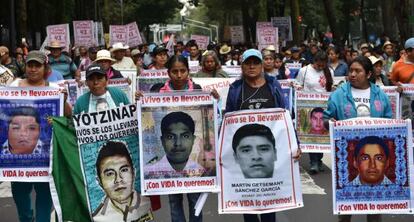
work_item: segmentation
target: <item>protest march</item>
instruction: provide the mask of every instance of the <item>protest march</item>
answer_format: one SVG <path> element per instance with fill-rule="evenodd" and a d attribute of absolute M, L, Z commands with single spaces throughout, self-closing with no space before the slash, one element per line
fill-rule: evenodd
<path fill-rule="evenodd" d="M 150 221 L 192 222 L 215 221 L 274 222 L 278 221 L 399 222 L 413 221 L 414 212 L 414 132 L 414 4 L 408 0 L 356 3 L 340 0 L 333 2 L 309 0 L 288 2 L 275 0 L 241 1 L 186 0 L 170 1 L 80 1 L 66 0 L 54 3 L 35 1 L 8 1 L 0 10 L 5 16 L 0 19 L 0 209 L 5 221 L 145 222 Z"/>

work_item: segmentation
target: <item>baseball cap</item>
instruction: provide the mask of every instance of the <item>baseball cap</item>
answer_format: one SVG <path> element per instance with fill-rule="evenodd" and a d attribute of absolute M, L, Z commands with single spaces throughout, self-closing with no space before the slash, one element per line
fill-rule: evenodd
<path fill-rule="evenodd" d="M 90 77 L 91 75 L 96 74 L 106 75 L 106 72 L 101 65 L 97 64 L 93 64 L 89 66 L 86 71 L 86 78 Z"/>
<path fill-rule="evenodd" d="M 299 52 L 300 50 L 298 47 L 294 46 L 293 46 L 290 51 L 291 51 L 291 53 Z"/>
<path fill-rule="evenodd" d="M 0 56 L 2 56 L 7 53 L 9 53 L 9 51 L 7 47 L 5 46 L 0 46 Z"/>
<path fill-rule="evenodd" d="M 153 49 L 152 54 L 152 56 L 156 56 L 158 54 L 162 52 L 168 52 L 168 48 L 167 50 L 164 46 L 157 46 Z"/>
<path fill-rule="evenodd" d="M 414 37 L 411 37 L 413 38 L 409 38 L 408 41 L 407 39 L 404 45 L 404 47 L 405 49 L 412 48 L 413 50 L 414 46 Z"/>
<path fill-rule="evenodd" d="M 43 64 L 47 63 L 47 57 L 45 53 L 37 50 L 34 50 L 29 52 L 26 59 L 26 63 L 30 62 L 31 61 L 35 61 L 41 64 Z"/>
<path fill-rule="evenodd" d="M 262 55 L 259 50 L 253 49 L 249 49 L 245 51 L 242 56 L 242 63 L 244 63 L 247 59 L 251 57 L 255 57 L 260 60 L 261 63 L 262 61 Z"/>

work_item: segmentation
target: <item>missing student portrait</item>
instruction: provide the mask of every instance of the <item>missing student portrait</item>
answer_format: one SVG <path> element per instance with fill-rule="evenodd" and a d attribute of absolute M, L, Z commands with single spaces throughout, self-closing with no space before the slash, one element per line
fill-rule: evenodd
<path fill-rule="evenodd" d="M 211 106 L 193 107 L 186 107 L 186 109 L 172 108 L 144 108 L 142 113 L 143 117 L 143 138 L 144 160 L 147 156 L 144 166 L 144 179 L 151 179 L 181 178 L 192 177 L 215 176 L 215 151 L 214 114 Z M 152 131 L 154 136 L 149 135 Z"/>
<path fill-rule="evenodd" d="M 340 132 L 341 137 L 335 140 L 336 172 L 336 201 L 374 201 L 403 200 L 410 197 L 409 188 L 407 138 L 403 136 L 403 129 L 397 130 L 372 131 L 365 129 Z M 393 192 L 393 195 L 388 195 Z"/>
<path fill-rule="evenodd" d="M 97 180 L 101 188 L 104 192 L 105 196 L 92 215 L 95 221 L 104 220 L 119 220 L 134 221 L 145 215 L 148 212 L 140 210 L 141 200 L 141 196 L 135 189 L 135 179 L 137 175 L 131 156 L 124 142 L 116 141 L 107 141 L 100 149 L 96 161 L 96 168 Z"/>
<path fill-rule="evenodd" d="M 269 127 L 259 124 L 250 124 L 240 127 L 234 134 L 232 141 L 232 146 L 234 153 L 234 159 L 239 166 L 243 174 L 244 178 L 248 179 L 261 178 L 272 178 L 274 173 L 274 166 L 277 159 L 277 153 L 275 141 L 275 137 Z"/>
<path fill-rule="evenodd" d="M 48 116 L 59 116 L 59 100 L 55 101 L 51 100 L 39 101 L 25 101 L 17 102 L 12 100 L 8 101 L 2 100 L 4 101 L 0 101 L 0 132 L 1 156 L 0 167 L 48 167 L 49 163 L 49 155 L 52 130 L 51 125 L 47 123 Z M 36 161 L 26 161 L 30 159 Z"/>

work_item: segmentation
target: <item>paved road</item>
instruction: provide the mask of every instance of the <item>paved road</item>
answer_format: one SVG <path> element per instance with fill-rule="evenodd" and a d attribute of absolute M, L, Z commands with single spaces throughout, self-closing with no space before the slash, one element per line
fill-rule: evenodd
<path fill-rule="evenodd" d="M 308 159 L 306 154 L 301 161 L 301 177 L 303 188 L 304 198 L 304 207 L 302 208 L 277 213 L 277 222 L 336 222 L 336 216 L 332 215 L 332 206 L 331 167 L 330 156 L 326 154 L 323 160 L 327 170 L 319 174 L 310 176 L 307 172 L 308 168 Z M 2 183 L 0 186 L 0 222 L 18 222 L 16 209 L 11 195 L 9 183 Z M 242 216 L 238 215 L 218 215 L 217 206 L 217 195 L 211 194 L 208 198 L 203 210 L 204 222 L 235 222 L 242 221 Z M 163 208 L 155 213 L 156 222 L 170 222 L 168 202 L 168 198 L 162 197 Z M 383 215 L 383 222 L 414 222 L 414 216 L 410 215 Z M 358 222 L 365 221 L 364 216 L 355 216 L 352 222 Z"/>

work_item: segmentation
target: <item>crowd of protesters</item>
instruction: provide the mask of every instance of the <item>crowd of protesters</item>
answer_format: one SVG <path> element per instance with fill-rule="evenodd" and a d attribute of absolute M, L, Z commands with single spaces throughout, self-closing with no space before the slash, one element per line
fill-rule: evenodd
<path fill-rule="evenodd" d="M 47 53 L 39 51 L 29 51 L 28 47 L 11 50 L 5 46 L 0 46 L 0 86 L 49 86 L 49 82 L 54 82 L 66 79 L 75 79 L 81 83 L 81 72 L 86 71 L 86 84 L 92 91 L 80 97 L 74 108 L 74 113 L 97 111 L 90 108 L 90 98 L 106 96 L 107 107 L 112 108 L 118 106 L 121 100 L 124 104 L 131 103 L 120 90 L 107 89 L 107 79 L 122 78 L 121 70 L 137 70 L 137 76 L 143 69 L 167 69 L 171 78 L 156 91 L 165 92 L 181 88 L 190 91 L 198 85 L 192 83 L 191 77 L 213 77 L 226 78 L 230 76 L 223 70 L 222 66 L 241 66 L 243 79 L 249 84 L 245 86 L 237 81 L 232 85 L 254 91 L 258 87 L 269 86 L 269 95 L 280 88 L 276 80 L 283 79 L 294 79 L 292 86 L 297 90 L 316 92 L 333 92 L 333 99 L 344 93 L 351 94 L 369 89 L 382 94 L 374 85 L 385 86 L 393 85 L 398 86 L 405 83 L 414 83 L 414 38 L 410 38 L 403 43 L 393 42 L 385 38 L 381 44 L 362 43 L 357 46 L 344 46 L 313 40 L 288 47 L 269 46 L 259 51 L 251 51 L 254 47 L 249 44 L 241 44 L 233 45 L 228 42 L 218 43 L 212 42 L 202 51 L 195 40 L 185 42 L 177 41 L 172 50 L 167 49 L 165 44 L 150 43 L 131 48 L 121 43 L 116 43 L 109 47 L 77 47 L 65 52 L 65 47 L 54 41 L 50 42 L 46 48 Z M 268 105 L 256 107 L 259 104 L 237 104 L 238 98 L 234 99 L 235 106 L 228 102 L 227 111 L 250 109 L 250 105 L 257 108 L 284 107 L 283 103 L 270 97 Z M 15 182 L 12 188 L 16 190 L 14 196 L 20 218 L 34 217 L 20 207 L 30 200 L 28 196 L 24 200 L 17 193 L 21 184 Z M 321 154 L 311 154 L 309 173 L 314 174 L 324 171 Z M 197 62 L 201 70 L 190 75 L 188 62 Z M 247 68 L 259 68 L 257 73 L 258 79 L 244 75 Z M 341 86 L 333 84 L 334 77 L 343 77 L 351 82 Z M 328 109 L 328 118 L 338 120 L 346 119 Z M 183 196 L 170 196 L 170 202 L 180 205 Z M 178 76 L 170 70 L 181 68 L 185 71 L 184 76 Z M 275 214 L 270 214 L 261 221 L 275 221 Z M 34 78 L 39 66 L 43 71 L 39 80 Z M 382 220 L 379 215 L 368 217 L 371 222 Z M 172 210 L 171 216 L 181 222 L 182 213 L 177 216 Z M 190 221 L 201 221 L 201 217 L 191 217 Z M 350 221 L 350 217 L 340 217 L 339 221 Z M 375 115 L 371 113 L 366 116 L 391 117 L 388 115 Z M 191 209 L 198 194 L 191 198 Z M 363 67 L 363 73 L 357 73 L 358 67 Z M 49 208 L 41 217 L 48 217 Z M 228 101 L 232 101 L 232 92 L 230 90 Z M 245 215 L 245 221 L 252 221 L 249 216 Z M 357 109 L 354 116 L 361 116 Z M 92 67 L 99 71 L 88 71 Z M 339 101 L 329 100 L 332 104 Z M 49 202 L 45 207 L 50 208 Z"/>

